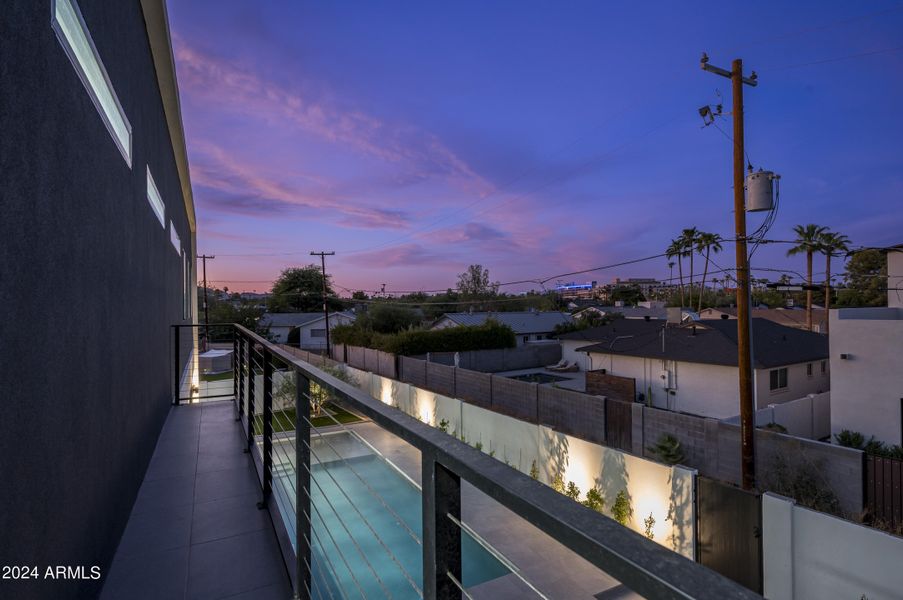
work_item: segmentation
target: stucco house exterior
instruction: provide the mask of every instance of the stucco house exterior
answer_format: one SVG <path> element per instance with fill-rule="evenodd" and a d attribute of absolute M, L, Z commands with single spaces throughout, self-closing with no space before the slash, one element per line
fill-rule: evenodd
<path fill-rule="evenodd" d="M 258 324 L 261 329 L 266 328 L 269 338 L 278 343 L 286 344 L 310 351 L 326 351 L 326 334 L 325 313 L 267 313 L 262 316 Z M 329 326 L 330 330 L 336 326 L 352 323 L 356 317 L 352 314 L 345 312 L 329 312 Z"/>
<path fill-rule="evenodd" d="M 831 424 L 832 434 L 846 429 L 860 432 L 889 444 L 903 444 L 903 290 L 903 244 L 888 251 L 888 307 L 846 308 L 830 311 L 830 362 L 832 377 Z"/>
<path fill-rule="evenodd" d="M 641 400 L 655 407 L 723 419 L 737 415 L 739 405 L 736 331 L 736 320 L 704 320 L 678 325 L 657 321 L 619 319 L 603 326 L 560 336 L 563 359 L 576 362 L 585 372 L 604 369 L 606 373 L 635 380 L 636 400 Z M 763 319 L 753 319 L 754 395 L 757 409 L 797 399 L 809 394 L 828 391 L 830 387 L 827 338 L 819 334 L 785 327 Z"/>
<path fill-rule="evenodd" d="M 570 314 L 554 311 L 515 311 L 513 312 L 471 312 L 445 313 L 432 325 L 431 329 L 435 330 L 464 325 L 470 326 L 481 325 L 490 318 L 512 328 L 515 333 L 518 347 L 528 343 L 555 343 L 554 329 L 557 325 L 573 322 Z"/>

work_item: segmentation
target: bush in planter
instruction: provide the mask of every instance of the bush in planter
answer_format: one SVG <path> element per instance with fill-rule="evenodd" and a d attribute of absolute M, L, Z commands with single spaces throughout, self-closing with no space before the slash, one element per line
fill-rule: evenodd
<path fill-rule="evenodd" d="M 551 487 L 557 492 L 564 494 L 565 492 L 565 484 L 562 475 L 559 473 L 554 476 L 551 482 Z"/>
<path fill-rule="evenodd" d="M 538 480 L 539 475 L 539 471 L 535 460 L 531 463 L 531 467 L 529 473 L 530 477 L 535 480 Z"/>
<path fill-rule="evenodd" d="M 579 501 L 580 491 L 579 487 L 572 481 L 569 481 L 565 490 L 564 494 L 573 500 Z"/>
<path fill-rule="evenodd" d="M 586 499 L 583 501 L 583 505 L 599 512 L 603 512 L 605 502 L 604 498 L 598 488 L 594 487 L 589 490 L 586 495 Z"/>
<path fill-rule="evenodd" d="M 656 521 L 652 513 L 651 512 L 645 520 L 644 518 L 644 534 L 648 539 L 653 540 L 654 538 L 654 533 L 653 531 Z"/>
<path fill-rule="evenodd" d="M 625 490 L 620 490 L 617 495 L 611 510 L 613 518 L 620 524 L 626 526 L 633 514 L 633 509 L 630 503 L 630 501 Z"/>

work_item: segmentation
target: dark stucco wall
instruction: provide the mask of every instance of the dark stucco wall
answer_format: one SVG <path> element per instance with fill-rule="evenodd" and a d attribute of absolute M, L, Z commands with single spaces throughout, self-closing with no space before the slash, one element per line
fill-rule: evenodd
<path fill-rule="evenodd" d="M 190 248 L 191 238 L 139 0 L 77 0 L 133 130 L 133 167 L 125 163 L 51 27 L 51 0 L 4 1 L 0 31 L 0 308 L 0 565 L 99 565 L 106 574 L 170 405 L 169 325 L 182 322 L 182 262 L 146 200 L 146 168 L 149 164 L 166 203 L 166 219 L 174 222 L 184 247 Z M 44 598 L 95 597 L 102 581 L 28 584 L 0 581 L 0 598 Z"/>

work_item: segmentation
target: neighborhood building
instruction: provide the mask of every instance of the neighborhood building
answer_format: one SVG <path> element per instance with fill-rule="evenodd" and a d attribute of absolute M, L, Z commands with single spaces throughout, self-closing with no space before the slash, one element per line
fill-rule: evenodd
<path fill-rule="evenodd" d="M 752 318 L 762 318 L 789 327 L 806 330 L 806 310 L 802 308 L 753 308 L 751 314 Z M 737 319 L 737 309 L 733 307 L 704 308 L 699 315 L 701 319 L 715 319 L 722 318 Z M 823 308 L 813 308 L 813 332 L 824 332 L 827 317 L 826 312 Z"/>
<path fill-rule="evenodd" d="M 632 389 L 633 400 L 643 401 L 654 407 L 723 419 L 736 415 L 738 411 L 737 329 L 735 320 L 705 320 L 676 325 L 661 321 L 620 319 L 600 327 L 558 336 L 562 346 L 562 359 L 575 362 L 585 371 L 603 372 L 608 378 L 620 378 L 618 390 Z M 782 326 L 764 319 L 753 319 L 754 395 L 757 409 L 797 399 L 809 394 L 829 391 L 828 341 L 825 336 Z"/>
<path fill-rule="evenodd" d="M 492 319 L 504 325 L 508 325 L 515 332 L 517 340 L 517 346 L 536 342 L 555 343 L 555 326 L 572 322 L 573 318 L 569 314 L 555 311 L 517 311 L 515 312 L 471 312 L 445 313 L 432 325 L 431 329 L 435 330 L 465 325 L 470 326 L 483 325 L 487 320 Z"/>
<path fill-rule="evenodd" d="M 645 319 L 664 320 L 668 318 L 668 311 L 666 307 L 666 303 L 662 301 L 646 301 L 638 303 L 636 306 L 625 306 L 623 302 L 616 302 L 612 305 L 595 304 L 583 307 L 571 314 L 576 320 L 592 314 L 597 314 L 600 316 L 606 316 L 619 315 L 624 318 L 631 319 Z M 683 309 L 685 316 L 691 309 Z"/>
<path fill-rule="evenodd" d="M 298 347 L 304 350 L 315 351 L 326 351 L 326 333 L 325 314 L 321 312 L 315 313 L 267 313 L 262 316 L 259 322 L 259 328 L 268 331 L 268 337 L 275 342 Z M 353 314 L 345 312 L 329 313 L 329 324 L 330 330 L 339 325 L 350 324 L 356 318 Z"/>
<path fill-rule="evenodd" d="M 889 444 L 903 444 L 903 290 L 903 245 L 888 251 L 888 307 L 847 308 L 830 311 L 830 362 L 832 378 L 831 427 L 833 434 L 843 430 L 857 431 Z"/>

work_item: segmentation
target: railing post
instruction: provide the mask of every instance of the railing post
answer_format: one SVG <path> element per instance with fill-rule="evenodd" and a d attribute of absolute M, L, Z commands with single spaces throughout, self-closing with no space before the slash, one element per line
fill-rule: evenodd
<path fill-rule="evenodd" d="M 267 502 L 270 496 L 272 487 L 272 447 L 273 429 L 272 422 L 273 412 L 272 408 L 273 358 L 268 348 L 264 347 L 262 352 L 263 370 L 263 425 L 262 429 L 263 439 L 263 454 L 262 458 L 263 466 L 263 496 L 261 502 L 257 504 L 260 509 L 266 508 Z"/>
<path fill-rule="evenodd" d="M 236 330 L 232 327 L 233 347 L 232 357 L 233 373 L 233 403 L 238 410 L 238 370 L 237 366 L 238 354 L 238 338 Z"/>
<path fill-rule="evenodd" d="M 173 352 L 174 356 L 173 371 L 174 375 L 173 384 L 173 405 L 180 405 L 180 327 L 176 325 L 173 325 Z"/>
<path fill-rule="evenodd" d="M 245 398 L 245 373 L 246 365 L 245 354 L 247 346 L 246 339 L 237 331 L 237 352 L 235 356 L 236 364 L 237 368 L 235 372 L 235 377 L 238 387 L 238 393 L 237 397 L 238 403 L 238 415 L 235 421 L 240 421 L 243 414 L 245 414 L 244 406 Z"/>
<path fill-rule="evenodd" d="M 311 525 L 310 516 L 311 512 L 310 479 L 311 456 L 310 449 L 311 429 L 309 419 L 310 411 L 310 381 L 296 370 L 296 437 L 295 441 L 296 509 L 296 596 L 297 600 L 311 600 L 312 572 Z"/>
<path fill-rule="evenodd" d="M 247 443 L 246 452 L 250 452 L 254 442 L 254 433 L 255 405 L 254 401 L 255 389 L 254 355 L 255 349 L 255 344 L 253 340 L 249 340 L 247 352 L 248 356 L 248 387 L 247 410 Z"/>
<path fill-rule="evenodd" d="M 460 477 L 436 461 L 436 457 L 425 449 L 422 453 L 423 553 L 423 596 L 425 600 L 461 600 L 462 592 L 448 574 L 453 575 L 458 581 L 462 581 L 461 552 L 461 529 L 449 518 L 449 514 L 460 521 L 461 512 Z"/>

